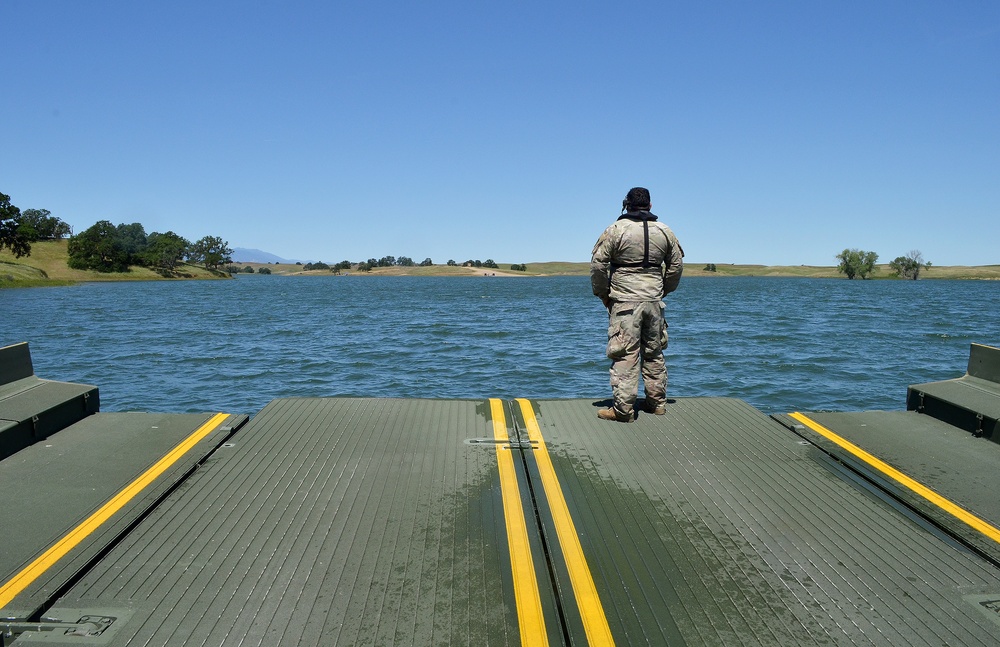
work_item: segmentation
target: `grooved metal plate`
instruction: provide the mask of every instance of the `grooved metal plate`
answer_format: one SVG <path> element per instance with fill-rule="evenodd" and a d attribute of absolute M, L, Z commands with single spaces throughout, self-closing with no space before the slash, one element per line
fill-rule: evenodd
<path fill-rule="evenodd" d="M 512 566 L 528 556 L 511 551 L 505 527 L 498 454 L 513 451 L 522 501 L 552 564 L 536 569 L 544 623 L 557 595 L 562 619 L 549 635 L 551 643 L 588 644 L 597 608 L 618 645 L 994 645 L 999 634 L 1000 572 L 975 555 L 958 549 L 855 482 L 823 452 L 740 400 L 705 398 L 679 399 L 662 416 L 642 415 L 631 425 L 598 421 L 596 402 L 577 400 L 529 402 L 530 414 L 508 402 L 505 416 L 521 437 L 516 450 L 493 443 L 492 404 L 481 401 L 341 399 L 276 399 L 208 460 L 45 614 L 48 618 L 124 608 L 128 615 L 107 645 L 244 645 L 521 644 L 523 604 L 513 594 Z M 547 483 L 547 460 L 557 479 L 559 502 Z M 594 583 L 595 602 L 579 583 L 586 577 Z M 574 528 L 567 534 L 562 504 Z M 539 560 L 533 537 L 527 553 Z M 538 423 L 533 440 L 529 418 Z"/>
<path fill-rule="evenodd" d="M 66 542 L 65 536 L 212 417 L 206 414 L 99 413 L 90 416 L 36 444 L 22 450 L 0 462 L 0 584 L 9 581 L 57 542 Z M 33 616 L 52 596 L 107 547 L 167 491 L 212 450 L 224 433 L 220 430 L 210 434 L 145 487 L 118 512 L 86 533 L 78 533 L 77 542 L 28 584 L 8 603 L 0 605 L 0 617 L 24 619 Z"/>
<path fill-rule="evenodd" d="M 271 402 L 233 439 L 230 447 L 223 447 L 47 615 L 58 617 L 62 606 L 79 608 L 128 607 L 133 613 L 112 644 L 173 645 L 365 645 L 412 644 L 497 645 L 520 644 L 510 587 L 510 568 L 498 485 L 495 444 L 466 442 L 492 437 L 486 402 L 353 399 L 288 399 Z"/>
<path fill-rule="evenodd" d="M 571 510 L 617 644 L 682 645 L 995 645 L 1000 632 L 996 612 L 989 607 L 1000 599 L 1000 573 L 982 559 L 956 549 L 841 475 L 822 452 L 740 400 L 692 397 L 668 405 L 665 416 L 642 415 L 632 424 L 607 423 L 596 418 L 597 403 L 582 401 L 542 401 L 533 403 L 541 429 Z"/>
<path fill-rule="evenodd" d="M 964 510 L 1000 529 L 1000 502 L 993 487 L 1000 461 L 1000 445 L 985 438 L 977 438 L 968 432 L 914 411 L 870 412 L 812 412 L 803 414 Z M 1000 544 L 908 488 L 898 484 L 878 470 L 854 457 L 842 447 L 798 424 L 800 434 L 888 489 L 907 504 L 919 510 L 922 515 L 1000 563 Z M 780 414 L 773 417 L 791 428 L 798 422 Z"/>

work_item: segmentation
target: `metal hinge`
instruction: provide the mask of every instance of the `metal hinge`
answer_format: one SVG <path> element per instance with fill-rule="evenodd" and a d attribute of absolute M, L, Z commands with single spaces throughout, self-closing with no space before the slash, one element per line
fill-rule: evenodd
<path fill-rule="evenodd" d="M 978 422 L 977 425 L 977 429 L 973 432 L 973 436 L 977 438 L 982 437 L 984 433 L 983 424 L 984 417 L 982 413 L 977 413 L 976 417 Z"/>
<path fill-rule="evenodd" d="M 925 393 L 921 392 L 918 392 L 919 402 L 916 411 L 921 414 L 924 410 L 924 403 Z"/>
<path fill-rule="evenodd" d="M 493 448 L 502 447 L 512 449 L 534 449 L 538 441 L 524 440 L 520 440 L 516 438 L 512 438 L 500 440 L 493 438 L 471 438 L 464 440 L 465 444 L 474 445 L 478 445 L 484 447 Z"/>
<path fill-rule="evenodd" d="M 10 639 L 25 633 L 31 633 L 48 632 L 54 635 L 80 637 L 95 637 L 101 635 L 114 624 L 117 618 L 113 616 L 87 615 L 82 617 L 75 623 L 61 622 L 6 622 L 0 623 L 0 644 L 9 644 Z"/>

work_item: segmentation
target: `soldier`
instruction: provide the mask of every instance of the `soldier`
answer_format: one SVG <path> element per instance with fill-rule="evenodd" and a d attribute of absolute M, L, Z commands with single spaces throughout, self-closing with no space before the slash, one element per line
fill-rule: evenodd
<path fill-rule="evenodd" d="M 609 311 L 607 357 L 612 360 L 610 377 L 615 406 L 598 411 L 598 417 L 605 420 L 632 422 L 641 372 L 645 393 L 644 411 L 658 415 L 665 414 L 667 375 L 663 352 L 667 344 L 667 327 L 663 314 L 665 295 L 677 289 L 683 267 L 683 251 L 674 233 L 651 213 L 650 193 L 646 188 L 636 187 L 630 190 L 623 202 L 622 214 L 599 238 L 592 252 L 591 277 L 593 293 L 600 298 Z"/>

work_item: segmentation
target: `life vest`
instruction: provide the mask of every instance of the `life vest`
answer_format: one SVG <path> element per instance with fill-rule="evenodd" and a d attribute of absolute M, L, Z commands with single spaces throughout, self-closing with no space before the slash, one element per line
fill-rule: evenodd
<path fill-rule="evenodd" d="M 621 268 L 644 268 L 642 269 L 659 268 L 662 264 L 664 259 L 654 263 L 650 261 L 649 255 L 650 251 L 649 236 L 649 221 L 657 221 L 657 216 L 647 211 L 641 211 L 637 212 L 629 212 L 619 217 L 618 220 L 625 219 L 635 221 L 641 221 L 643 225 L 644 241 L 644 248 L 643 259 L 641 262 L 623 263 L 618 263 L 612 262 L 610 265 L 612 271 Z"/>

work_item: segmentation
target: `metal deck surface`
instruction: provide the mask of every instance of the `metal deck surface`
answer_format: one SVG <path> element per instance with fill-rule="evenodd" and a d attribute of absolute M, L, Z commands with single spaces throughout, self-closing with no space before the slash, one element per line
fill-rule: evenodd
<path fill-rule="evenodd" d="M 470 439 L 492 439 L 487 403 L 472 401 L 293 399 L 270 402 L 227 446 L 219 450 L 171 497 L 47 614 L 59 617 L 60 607 L 121 609 L 131 615 L 111 644 L 188 645 L 519 644 L 517 615 L 510 591 L 510 572 L 494 442 L 466 443 Z"/>
<path fill-rule="evenodd" d="M 832 433 L 945 499 L 944 503 L 923 497 L 921 488 L 898 482 L 871 462 L 852 454 L 844 444 L 823 436 L 788 416 L 779 415 L 774 417 L 862 474 L 953 535 L 1000 564 L 1000 532 L 980 531 L 953 513 L 952 505 L 996 528 L 1000 528 L 1000 500 L 991 484 L 995 482 L 1000 461 L 1000 445 L 929 416 L 912 411 L 870 412 L 824 412 L 803 414 Z"/>
<path fill-rule="evenodd" d="M 356 399 L 277 399 L 213 454 L 44 613 L 46 619 L 76 622 L 79 616 L 106 615 L 118 620 L 90 645 L 494 645 L 498 644 L 741 645 L 996 645 L 1000 639 L 1000 571 L 863 486 L 827 454 L 740 400 L 708 398 L 681 399 L 669 405 L 665 416 L 642 415 L 630 425 L 598 421 L 592 400 L 526 402 Z M 70 639 L 24 632 L 14 644 L 65 644 Z"/>
<path fill-rule="evenodd" d="M 127 499 L 120 494 L 179 444 L 213 419 L 207 414 L 106 413 L 93 415 L 0 462 L 0 618 L 31 619 L 53 596 L 111 544 L 217 446 L 238 416 L 224 416 L 175 460 L 147 478 L 141 487 L 132 487 Z M 112 500 L 118 507 L 99 523 L 93 523 L 92 516 Z"/>

